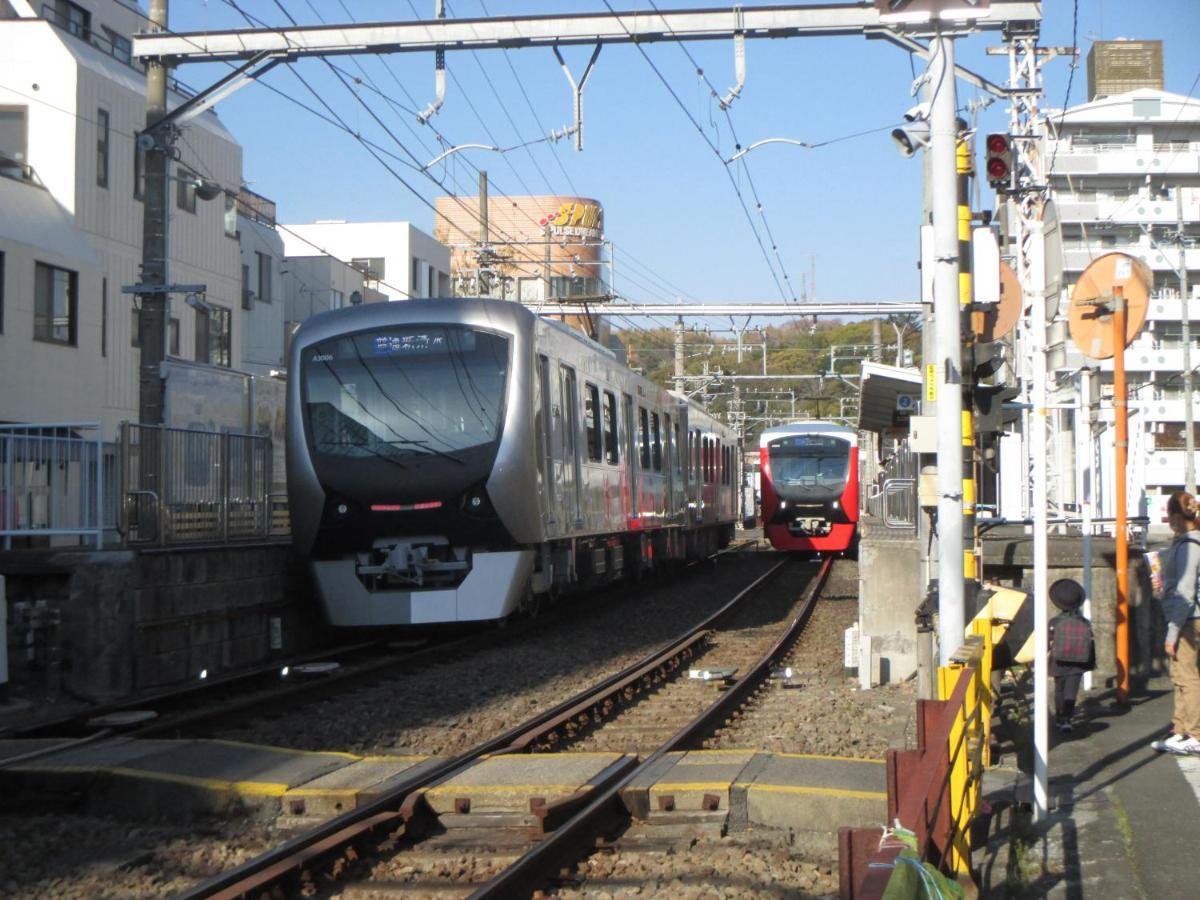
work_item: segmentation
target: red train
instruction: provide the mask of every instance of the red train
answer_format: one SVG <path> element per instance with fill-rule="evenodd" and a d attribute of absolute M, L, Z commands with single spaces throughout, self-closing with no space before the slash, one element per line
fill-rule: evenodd
<path fill-rule="evenodd" d="M 761 499 L 764 534 L 775 549 L 824 553 L 844 553 L 856 549 L 859 513 L 857 434 L 854 429 L 823 421 L 802 421 L 764 429 L 760 439 Z"/>

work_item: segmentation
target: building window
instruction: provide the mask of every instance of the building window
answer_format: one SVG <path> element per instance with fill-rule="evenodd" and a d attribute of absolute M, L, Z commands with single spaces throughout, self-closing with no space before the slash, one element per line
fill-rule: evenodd
<path fill-rule="evenodd" d="M 195 355 L 196 361 L 224 367 L 231 367 L 231 310 L 210 304 L 210 310 L 196 309 L 195 338 Z"/>
<path fill-rule="evenodd" d="M 132 65 L 131 44 L 130 39 L 105 26 L 100 26 L 110 47 L 112 56 L 128 65 Z"/>
<path fill-rule="evenodd" d="M 196 208 L 196 196 L 195 181 L 197 176 L 184 166 L 177 166 L 177 205 L 179 209 L 195 214 Z"/>
<path fill-rule="evenodd" d="M 253 293 L 250 288 L 250 283 L 249 266 L 245 264 L 241 265 L 242 275 L 242 281 L 241 285 L 242 293 L 242 309 L 247 310 L 252 309 Z"/>
<path fill-rule="evenodd" d="M 233 193 L 225 192 L 224 197 L 225 206 L 224 209 L 224 231 L 227 237 L 238 237 L 237 216 L 237 204 L 236 197 Z"/>
<path fill-rule="evenodd" d="M 3 334 L 4 326 L 5 266 L 5 254 L 0 251 L 0 334 Z"/>
<path fill-rule="evenodd" d="M 35 340 L 74 346 L 76 342 L 76 323 L 78 276 L 76 272 L 37 262 L 35 266 L 35 307 L 34 336 Z"/>
<path fill-rule="evenodd" d="M 330 295 L 330 309 L 341 309 L 344 304 L 344 296 L 343 292 L 335 290 L 331 290 Z"/>
<path fill-rule="evenodd" d="M 69 0 L 54 0 L 54 13 L 58 25 L 66 30 L 71 34 L 86 41 L 90 39 L 91 34 L 90 23 L 90 13 Z"/>
<path fill-rule="evenodd" d="M 176 317 L 171 317 L 168 321 L 168 354 L 176 357 L 180 357 L 180 320 Z"/>
<path fill-rule="evenodd" d="M 261 302 L 268 303 L 272 302 L 272 259 L 270 255 L 260 252 L 256 252 L 258 267 L 258 278 L 257 299 Z"/>
<path fill-rule="evenodd" d="M 108 111 L 101 109 L 97 109 L 97 153 L 96 157 L 97 177 L 97 186 L 107 189 L 109 178 L 109 157 L 110 117 Z"/>
<path fill-rule="evenodd" d="M 0 106 L 0 173 L 18 178 L 23 177 L 21 170 L 27 161 L 27 107 Z M 15 163 L 17 171 L 9 171 Z"/>
<path fill-rule="evenodd" d="M 108 280 L 105 276 L 102 280 L 101 313 L 101 353 L 102 357 L 107 357 L 108 323 Z"/>
<path fill-rule="evenodd" d="M 371 258 L 351 258 L 351 267 L 363 274 L 364 278 L 369 281 L 381 281 L 386 277 L 385 268 L 385 262 L 384 258 L 376 257 Z"/>

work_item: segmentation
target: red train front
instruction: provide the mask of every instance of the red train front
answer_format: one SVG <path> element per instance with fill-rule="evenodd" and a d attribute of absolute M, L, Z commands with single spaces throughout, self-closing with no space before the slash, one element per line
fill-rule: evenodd
<path fill-rule="evenodd" d="M 857 433 L 851 428 L 822 421 L 803 421 L 765 429 L 760 439 L 762 517 L 765 535 L 775 549 L 824 553 L 846 552 L 854 546 L 858 517 L 858 456 Z"/>

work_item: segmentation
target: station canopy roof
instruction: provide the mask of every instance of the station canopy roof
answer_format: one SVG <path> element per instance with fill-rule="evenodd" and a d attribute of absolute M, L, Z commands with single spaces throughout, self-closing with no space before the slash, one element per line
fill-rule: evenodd
<path fill-rule="evenodd" d="M 922 383 L 919 369 L 912 367 L 898 367 L 872 362 L 862 362 L 858 429 L 877 433 L 906 424 L 907 415 L 915 404 L 909 404 L 909 410 L 905 410 L 906 402 L 902 398 L 915 398 L 919 401 Z"/>

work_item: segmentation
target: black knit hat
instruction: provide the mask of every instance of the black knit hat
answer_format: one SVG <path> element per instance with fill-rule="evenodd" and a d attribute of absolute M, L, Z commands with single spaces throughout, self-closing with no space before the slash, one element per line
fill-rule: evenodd
<path fill-rule="evenodd" d="M 1052 603 L 1059 609 L 1063 611 L 1070 611 L 1075 610 L 1082 606 L 1085 598 L 1083 589 L 1074 579 L 1059 579 L 1049 587 L 1049 596 Z"/>

